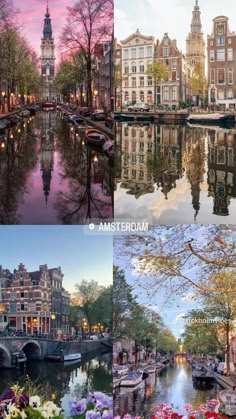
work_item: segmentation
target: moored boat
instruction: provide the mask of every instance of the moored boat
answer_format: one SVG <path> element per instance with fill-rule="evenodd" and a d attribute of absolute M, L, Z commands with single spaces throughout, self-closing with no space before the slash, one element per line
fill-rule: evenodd
<path fill-rule="evenodd" d="M 111 140 L 106 141 L 103 145 L 103 148 L 104 154 L 108 156 L 108 158 L 113 159 L 114 157 L 114 142 Z"/>
<path fill-rule="evenodd" d="M 128 375 L 121 380 L 120 385 L 121 386 L 133 387 L 137 385 L 142 382 L 143 376 L 143 372 L 139 371 L 132 371 L 134 372 L 129 372 Z"/>
<path fill-rule="evenodd" d="M 222 113 L 211 113 L 207 114 L 190 114 L 187 118 L 187 122 L 194 124 L 220 124 L 231 123 L 235 123 L 235 115 L 230 113 L 220 114 Z"/>
<path fill-rule="evenodd" d="M 219 395 L 220 403 L 220 407 L 224 412 L 227 416 L 235 416 L 236 414 L 236 392 L 232 390 L 222 390 Z"/>
<path fill-rule="evenodd" d="M 103 145 L 106 141 L 110 141 L 109 137 L 107 135 L 100 131 L 92 128 L 90 130 L 90 128 L 85 131 L 85 140 L 87 145 L 102 147 Z"/>
<path fill-rule="evenodd" d="M 73 353 L 69 354 L 65 354 L 64 357 L 64 362 L 67 362 L 79 360 L 81 359 L 81 353 Z"/>

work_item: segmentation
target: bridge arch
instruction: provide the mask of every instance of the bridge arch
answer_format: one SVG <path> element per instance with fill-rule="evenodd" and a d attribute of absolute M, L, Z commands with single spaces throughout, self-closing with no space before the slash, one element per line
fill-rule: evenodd
<path fill-rule="evenodd" d="M 20 350 L 24 351 L 25 355 L 26 355 L 27 359 L 40 360 L 42 359 L 42 350 L 40 345 L 37 341 L 31 340 L 29 341 L 24 343 Z"/>
<path fill-rule="evenodd" d="M 11 354 L 7 347 L 1 344 L 0 345 L 0 368 L 11 368 Z"/>

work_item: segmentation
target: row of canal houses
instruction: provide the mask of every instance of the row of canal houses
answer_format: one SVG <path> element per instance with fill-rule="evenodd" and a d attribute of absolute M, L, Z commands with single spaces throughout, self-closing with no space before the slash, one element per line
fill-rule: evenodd
<path fill-rule="evenodd" d="M 115 67 L 114 90 L 116 110 L 128 104 L 144 102 L 153 105 L 162 106 L 168 109 L 177 109 L 182 105 L 192 105 L 199 106 L 207 103 L 213 109 L 216 105 L 223 109 L 235 109 L 236 101 L 236 92 L 234 88 L 236 73 L 236 33 L 230 30 L 227 16 L 218 16 L 213 19 L 212 33 L 208 35 L 206 42 L 202 29 L 200 8 L 196 0 L 192 14 L 190 30 L 186 38 L 186 49 L 184 53 L 178 48 L 176 39 L 172 39 L 169 34 L 165 33 L 161 40 L 155 40 L 155 36 L 146 36 L 138 30 L 122 41 L 115 41 Z M 155 62 L 163 63 L 169 69 L 166 78 L 158 81 L 153 74 L 148 73 L 147 68 Z"/>

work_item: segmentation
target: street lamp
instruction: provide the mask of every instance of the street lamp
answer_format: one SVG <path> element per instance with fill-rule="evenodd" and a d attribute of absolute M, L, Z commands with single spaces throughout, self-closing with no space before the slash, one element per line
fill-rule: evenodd
<path fill-rule="evenodd" d="M 94 93 L 94 99 L 95 109 L 97 109 L 97 98 L 98 92 L 95 88 Z"/>
<path fill-rule="evenodd" d="M 54 326 L 54 322 L 56 318 L 56 316 L 53 312 L 50 317 L 52 321 L 52 325 Z M 52 328 L 53 333 L 54 331 L 54 327 L 52 327 L 51 329 L 50 327 L 50 333 Z"/>
<path fill-rule="evenodd" d="M 4 91 L 2 91 L 2 112 L 4 115 L 5 111 L 5 100 L 6 92 Z"/>

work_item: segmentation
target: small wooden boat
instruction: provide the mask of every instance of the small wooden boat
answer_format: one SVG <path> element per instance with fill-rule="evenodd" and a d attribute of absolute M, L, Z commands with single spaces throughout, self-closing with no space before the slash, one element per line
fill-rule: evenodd
<path fill-rule="evenodd" d="M 220 124 L 231 123 L 235 123 L 235 115 L 230 113 L 228 114 L 215 113 L 209 114 L 190 114 L 187 118 L 187 122 L 194 124 Z"/>
<path fill-rule="evenodd" d="M 100 131 L 92 128 L 91 129 L 87 129 L 85 132 L 85 140 L 87 145 L 97 146 L 102 148 L 103 145 L 106 141 L 110 141 L 110 139 L 107 135 Z"/>
<path fill-rule="evenodd" d="M 30 116 L 30 112 L 27 108 L 26 110 L 23 110 L 23 111 L 18 114 L 23 117 L 27 117 Z"/>
<path fill-rule="evenodd" d="M 214 377 L 211 371 L 209 371 L 203 366 L 198 366 L 194 368 L 192 374 L 192 378 L 193 382 L 200 382 L 209 383 L 213 381 L 214 381 Z"/>
<path fill-rule="evenodd" d="M 81 353 L 70 353 L 72 354 L 68 354 L 64 355 L 64 362 L 68 362 L 78 360 L 82 359 L 81 358 Z"/>
<path fill-rule="evenodd" d="M 142 382 L 143 376 L 143 372 L 139 371 L 132 371 L 134 372 L 129 372 L 127 376 L 122 379 L 120 383 L 120 386 L 131 387 L 133 387 L 137 385 Z"/>
<path fill-rule="evenodd" d="M 111 140 L 106 141 L 103 145 L 103 150 L 106 155 L 111 159 L 115 158 L 114 157 L 114 142 Z"/>
<path fill-rule="evenodd" d="M 236 392 L 232 390 L 222 390 L 219 395 L 220 403 L 220 407 L 224 412 L 226 415 L 231 416 L 235 416 L 236 414 Z"/>

